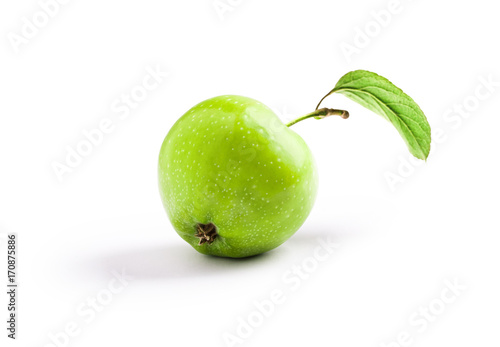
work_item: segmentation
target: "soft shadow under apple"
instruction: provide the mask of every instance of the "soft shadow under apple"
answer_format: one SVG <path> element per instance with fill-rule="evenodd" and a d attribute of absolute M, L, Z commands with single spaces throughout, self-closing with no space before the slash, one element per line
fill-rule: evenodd
<path fill-rule="evenodd" d="M 88 274 L 108 276 L 113 271 L 125 270 L 127 274 L 138 280 L 183 278 L 207 276 L 215 276 L 225 273 L 229 275 L 233 273 L 239 273 L 248 269 L 253 270 L 260 267 L 268 267 L 270 263 L 281 262 L 292 265 L 295 259 L 307 254 L 318 242 L 318 238 L 332 237 L 336 238 L 333 230 L 327 230 L 323 228 L 306 227 L 298 232 L 284 244 L 277 248 L 266 253 L 246 258 L 235 259 L 229 258 L 222 258 L 200 254 L 186 244 L 180 242 L 175 244 L 143 247 L 107 254 L 101 254 L 79 260 L 76 268 Z"/>

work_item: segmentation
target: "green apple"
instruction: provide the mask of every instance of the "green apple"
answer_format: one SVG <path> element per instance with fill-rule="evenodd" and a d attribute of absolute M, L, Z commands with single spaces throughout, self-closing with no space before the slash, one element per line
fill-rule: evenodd
<path fill-rule="evenodd" d="M 200 103 L 191 109 L 177 121 L 167 135 L 162 145 L 159 158 L 159 183 L 162 201 L 172 224 L 179 235 L 201 253 L 225 257 L 246 257 L 265 252 L 277 247 L 293 235 L 305 221 L 313 206 L 317 190 L 318 180 L 313 156 L 303 139 L 288 127 L 308 118 L 320 119 L 335 115 L 345 119 L 349 117 L 348 111 L 328 108 L 319 108 L 325 98 L 335 93 L 344 95 L 392 123 L 403 139 L 411 153 L 418 159 L 426 160 L 430 151 L 431 131 L 426 117 L 414 100 L 384 77 L 366 70 L 354 70 L 342 76 L 333 89 L 322 98 L 314 111 L 284 125 L 268 107 L 258 101 L 240 96 L 219 96 Z"/>
<path fill-rule="evenodd" d="M 318 180 L 314 159 L 307 145 L 301 137 L 282 123 L 273 111 L 256 100 L 240 96 L 228 95 L 213 98 L 199 103 L 182 116 L 170 130 L 161 147 L 158 170 L 161 198 L 172 225 L 180 236 L 199 252 L 217 256 L 239 258 L 259 254 L 277 247 L 293 235 L 305 221 L 313 206 L 317 190 Z"/>

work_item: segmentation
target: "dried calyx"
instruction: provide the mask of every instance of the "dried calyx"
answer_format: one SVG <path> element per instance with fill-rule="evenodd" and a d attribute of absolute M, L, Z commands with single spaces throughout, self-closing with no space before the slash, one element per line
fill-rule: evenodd
<path fill-rule="evenodd" d="M 212 223 L 204 224 L 198 223 L 196 227 L 196 232 L 195 236 L 199 238 L 200 239 L 198 245 L 202 245 L 205 243 L 209 244 L 213 243 L 218 234 L 217 235 L 217 230 L 216 226 Z"/>

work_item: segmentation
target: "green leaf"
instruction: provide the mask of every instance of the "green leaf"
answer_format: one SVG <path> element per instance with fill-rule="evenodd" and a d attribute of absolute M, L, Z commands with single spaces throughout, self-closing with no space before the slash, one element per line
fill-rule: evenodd
<path fill-rule="evenodd" d="M 328 96 L 334 93 L 339 93 L 344 95 L 372 111 L 380 115 L 392 123 L 398 131 L 407 145 L 411 154 L 420 159 L 424 160 L 428 157 L 430 150 L 431 134 L 430 127 L 424 114 L 414 100 L 384 77 L 380 76 L 375 73 L 363 70 L 357 70 L 345 74 L 337 83 L 334 89 L 325 96 L 321 101 Z"/>

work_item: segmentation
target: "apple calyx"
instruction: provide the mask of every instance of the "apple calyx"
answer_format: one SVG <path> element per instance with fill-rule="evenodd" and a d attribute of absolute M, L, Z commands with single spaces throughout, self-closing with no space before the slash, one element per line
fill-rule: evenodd
<path fill-rule="evenodd" d="M 322 119 L 331 116 L 339 116 L 344 119 L 350 118 L 349 117 L 349 112 L 345 110 L 334 109 L 328 108 L 323 108 L 319 109 L 316 109 L 315 111 L 305 115 L 286 124 L 287 127 L 289 127 L 305 119 L 312 118 L 318 119 Z"/>
<path fill-rule="evenodd" d="M 209 245 L 214 242 L 214 241 L 218 235 L 216 226 L 212 223 L 204 224 L 198 223 L 196 227 L 197 233 L 194 235 L 200 239 L 198 245 L 202 245 L 205 243 L 209 244 Z"/>

